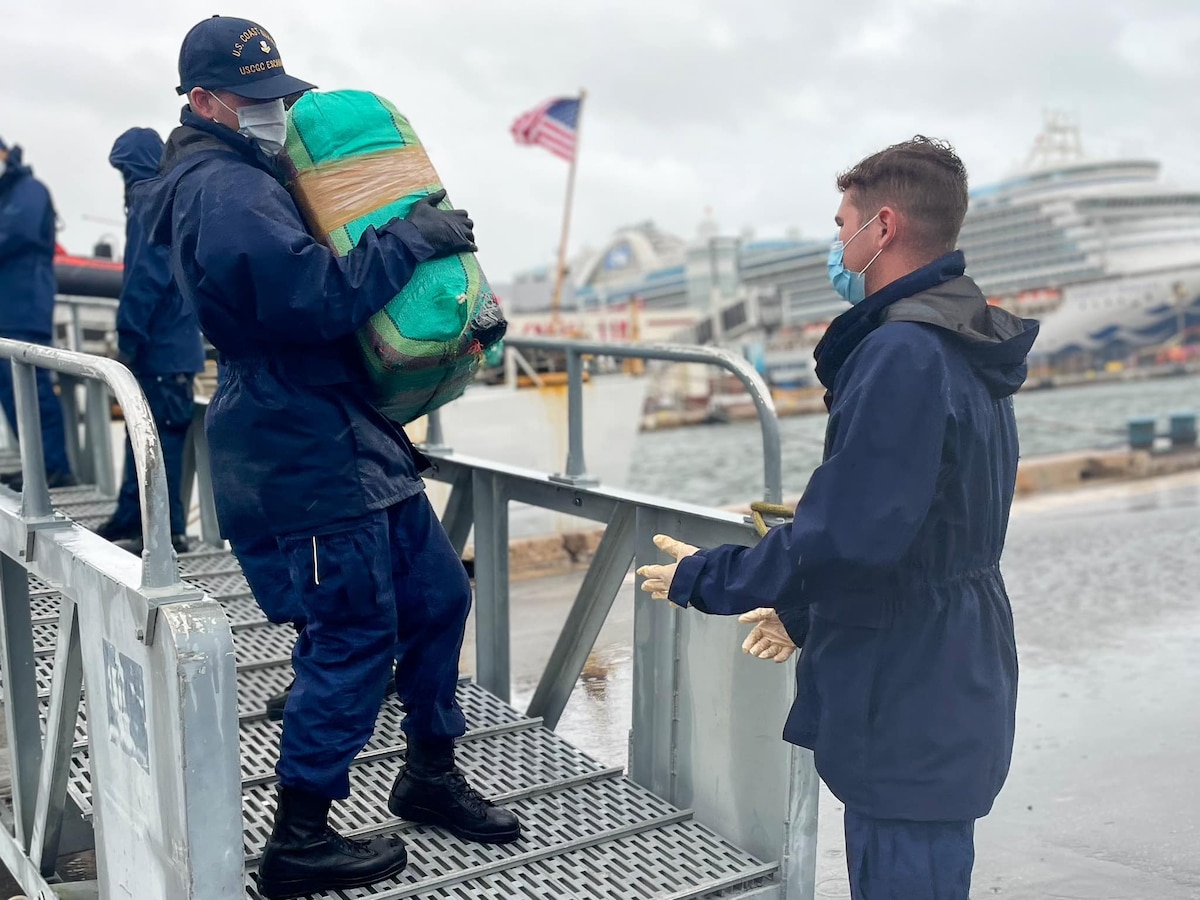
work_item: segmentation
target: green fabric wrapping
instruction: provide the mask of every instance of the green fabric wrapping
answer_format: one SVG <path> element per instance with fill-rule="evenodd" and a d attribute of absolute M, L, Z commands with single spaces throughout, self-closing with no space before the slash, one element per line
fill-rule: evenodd
<path fill-rule="evenodd" d="M 476 374 L 488 350 L 497 348 L 503 329 L 498 305 L 474 254 L 468 253 L 420 263 L 409 283 L 358 334 L 366 365 L 378 393 L 373 402 L 390 418 L 405 424 L 460 396 Z M 306 196 L 304 175 L 366 165 L 391 165 L 383 155 L 421 144 L 408 121 L 388 100 L 364 91 L 313 92 L 304 95 L 290 108 L 282 168 L 289 172 L 288 185 L 302 210 L 329 204 L 329 200 Z M 310 229 L 339 255 L 346 256 L 369 226 L 381 227 L 396 216 L 403 217 L 416 202 L 443 187 L 429 169 L 433 180 L 399 197 L 385 186 L 376 189 L 367 180 L 367 189 L 381 191 L 366 197 L 369 212 L 323 234 L 310 216 Z M 478 324 L 483 320 L 493 323 L 485 332 Z"/>

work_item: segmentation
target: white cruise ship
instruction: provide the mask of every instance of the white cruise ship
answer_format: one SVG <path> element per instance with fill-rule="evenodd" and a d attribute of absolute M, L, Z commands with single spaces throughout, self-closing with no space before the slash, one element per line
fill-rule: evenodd
<path fill-rule="evenodd" d="M 1035 353 L 1040 361 L 1054 361 L 1081 350 L 1103 358 L 1119 358 L 1135 348 L 1159 344 L 1185 328 L 1200 325 L 1200 189 L 1179 189 L 1163 180 L 1159 162 L 1142 159 L 1093 160 L 1083 156 L 1077 131 L 1059 117 L 1050 117 L 1023 172 L 996 184 L 973 190 L 958 247 L 966 254 L 967 270 L 994 303 L 1042 322 Z M 809 324 L 808 333 L 788 347 L 766 348 L 767 367 L 795 377 L 811 377 L 811 368 L 812 326 L 844 310 L 825 281 L 825 245 L 809 247 L 806 260 L 795 251 L 789 267 L 778 252 L 773 259 L 745 259 L 743 277 L 750 283 L 763 280 L 757 270 L 774 270 L 774 281 L 783 287 L 787 321 Z"/>

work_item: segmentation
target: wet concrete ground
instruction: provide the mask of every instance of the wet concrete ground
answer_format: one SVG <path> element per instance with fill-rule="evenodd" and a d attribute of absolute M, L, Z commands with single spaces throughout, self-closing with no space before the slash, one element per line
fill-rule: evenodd
<path fill-rule="evenodd" d="M 1200 474 L 1147 483 L 1133 483 L 1023 501 L 1015 507 L 1004 565 L 1014 610 L 1022 668 L 1016 745 L 1010 778 L 991 815 L 979 823 L 973 897 L 1014 900 L 1193 900 L 1200 896 Z M 624 764 L 631 698 L 632 592 L 620 597 L 558 730 L 605 763 Z M 580 579 L 569 576 L 516 585 L 513 604 L 514 704 L 527 703 Z M 841 804 L 825 791 L 819 830 L 818 897 L 848 897 L 842 847 Z"/>
<path fill-rule="evenodd" d="M 1200 618 L 1200 477 L 1192 475 L 1152 485 L 1133 485 L 1075 499 L 1049 496 L 1022 506 L 1013 521 L 1006 557 L 1006 573 L 1014 608 L 1022 665 L 1015 758 L 1009 781 L 991 816 L 980 824 L 975 896 L 1017 898 L 1094 898 L 1100 900 L 1200 898 Z"/>

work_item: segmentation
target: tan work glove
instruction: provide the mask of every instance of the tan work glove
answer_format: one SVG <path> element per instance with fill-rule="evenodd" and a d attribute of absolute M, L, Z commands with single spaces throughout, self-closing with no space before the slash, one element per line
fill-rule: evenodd
<path fill-rule="evenodd" d="M 650 593 L 653 599 L 660 600 L 669 599 L 669 590 L 680 560 L 697 552 L 697 548 L 660 533 L 653 538 L 656 547 L 674 558 L 676 562 L 668 565 L 646 565 L 637 569 L 637 574 L 645 579 L 641 587 L 642 591 Z"/>
<path fill-rule="evenodd" d="M 785 662 L 796 651 L 796 646 L 773 608 L 759 608 L 739 616 L 739 622 L 756 624 L 742 646 L 742 651 L 758 658 L 779 663 Z"/>

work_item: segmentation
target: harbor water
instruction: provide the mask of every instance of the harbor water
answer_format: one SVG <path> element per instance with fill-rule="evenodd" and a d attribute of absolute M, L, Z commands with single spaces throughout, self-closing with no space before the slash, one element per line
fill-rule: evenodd
<path fill-rule="evenodd" d="M 1171 411 L 1200 409 L 1200 375 L 1021 392 L 1015 398 L 1022 454 L 1026 457 L 1124 445 L 1127 419 L 1142 416 L 1156 417 L 1164 431 Z M 761 439 L 756 420 L 722 425 L 700 426 L 643 433 L 639 436 L 628 488 L 707 505 L 743 504 L 762 496 Z M 823 414 L 781 418 L 784 495 L 798 497 L 821 458 L 826 418 Z"/>

